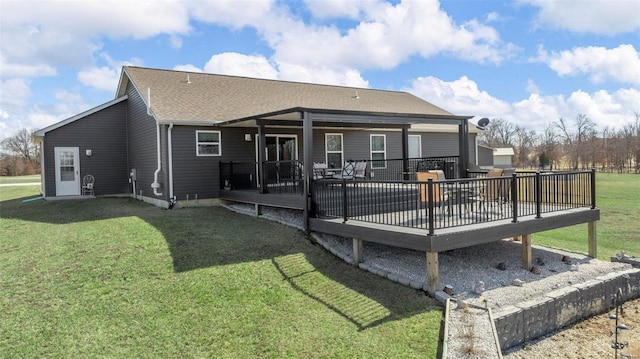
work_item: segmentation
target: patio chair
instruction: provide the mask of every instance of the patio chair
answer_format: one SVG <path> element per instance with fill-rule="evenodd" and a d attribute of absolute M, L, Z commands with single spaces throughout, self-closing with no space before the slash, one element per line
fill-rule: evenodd
<path fill-rule="evenodd" d="M 509 185 L 509 179 L 503 178 L 503 169 L 492 169 L 487 173 L 485 185 L 478 195 L 479 207 L 484 207 L 487 214 L 487 203 L 489 203 L 493 206 L 498 205 L 501 214 L 502 212 L 502 205 L 508 202 L 505 198 L 506 193 L 508 193 Z"/>
<path fill-rule="evenodd" d="M 346 162 L 345 162 L 341 172 L 337 174 L 334 175 L 333 178 L 340 179 L 351 180 L 355 178 L 355 163 L 352 161 L 348 161 Z"/>
<path fill-rule="evenodd" d="M 313 165 L 313 180 L 320 180 L 326 178 L 327 178 L 327 171 L 328 167 L 326 163 L 314 162 Z"/>
<path fill-rule="evenodd" d="M 434 183 L 433 188 L 433 205 L 441 210 L 441 214 L 444 215 L 444 206 L 445 204 L 449 205 L 449 195 L 447 190 L 441 190 L 441 183 Z M 424 208 L 423 205 L 427 206 L 429 202 L 429 196 L 428 185 L 423 183 L 418 184 L 419 197 L 418 206 L 417 205 L 418 216 L 421 208 Z M 430 179 L 434 181 L 439 181 L 438 174 L 434 170 L 429 172 L 417 172 L 416 177 L 418 182 L 426 182 Z"/>
<path fill-rule="evenodd" d="M 94 187 L 95 179 L 93 175 L 86 175 L 83 177 L 82 186 L 82 192 L 83 196 L 85 195 L 94 196 Z"/>
<path fill-rule="evenodd" d="M 366 160 L 364 161 L 360 161 L 356 162 L 354 172 L 354 179 L 362 179 L 362 180 L 366 179 L 367 162 Z"/>

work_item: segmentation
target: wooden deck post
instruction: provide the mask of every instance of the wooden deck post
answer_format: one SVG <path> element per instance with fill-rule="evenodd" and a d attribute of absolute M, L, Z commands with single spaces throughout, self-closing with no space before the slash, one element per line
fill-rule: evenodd
<path fill-rule="evenodd" d="M 255 216 L 258 217 L 261 215 L 262 215 L 262 205 L 256 203 L 255 206 Z"/>
<path fill-rule="evenodd" d="M 591 221 L 593 222 L 588 222 L 588 255 L 591 257 L 596 258 L 597 256 L 597 230 L 596 221 Z"/>
<path fill-rule="evenodd" d="M 353 263 L 351 263 L 355 266 L 358 266 L 363 260 L 363 241 L 360 239 L 353 238 Z"/>
<path fill-rule="evenodd" d="M 426 252 L 427 276 L 427 291 L 430 295 L 435 297 L 435 293 L 438 289 L 439 285 L 439 281 L 438 266 L 439 268 L 438 259 L 438 252 Z"/>
<path fill-rule="evenodd" d="M 531 234 L 525 234 L 520 237 L 521 239 L 522 266 L 523 269 L 530 270 L 532 265 L 532 261 L 531 238 Z"/>

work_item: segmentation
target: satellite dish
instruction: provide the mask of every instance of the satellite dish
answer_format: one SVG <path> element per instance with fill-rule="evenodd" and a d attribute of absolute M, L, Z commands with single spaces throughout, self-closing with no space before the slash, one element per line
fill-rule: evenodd
<path fill-rule="evenodd" d="M 487 118 L 483 118 L 479 120 L 477 125 L 482 129 L 484 129 L 489 123 L 489 119 Z"/>

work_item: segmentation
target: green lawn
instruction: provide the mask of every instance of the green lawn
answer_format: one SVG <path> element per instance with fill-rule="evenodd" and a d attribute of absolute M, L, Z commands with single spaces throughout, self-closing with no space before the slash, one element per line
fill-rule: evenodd
<path fill-rule="evenodd" d="M 22 183 L 40 182 L 41 180 L 41 176 L 39 175 L 27 175 L 23 176 L 0 176 L 0 184 Z"/>
<path fill-rule="evenodd" d="M 597 234 L 598 258 L 608 260 L 617 252 L 623 250 L 631 255 L 640 256 L 640 199 L 640 175 L 628 174 L 606 174 L 598 173 L 596 177 L 597 182 L 596 193 L 596 203 L 601 211 L 601 219 L 597 224 Z M 540 233 L 533 234 L 533 243 L 567 249 L 586 253 L 588 249 L 587 236 L 587 225 L 583 224 Z"/>
<path fill-rule="evenodd" d="M 0 358 L 25 357 L 160 357 L 271 358 L 294 357 L 349 358 L 436 357 L 442 311 L 434 301 L 421 293 L 349 266 L 314 244 L 300 231 L 268 221 L 231 213 L 221 208 L 193 208 L 168 211 L 129 199 L 114 198 L 68 201 L 41 201 L 22 204 L 21 199 L 39 196 L 38 186 L 0 187 Z"/>

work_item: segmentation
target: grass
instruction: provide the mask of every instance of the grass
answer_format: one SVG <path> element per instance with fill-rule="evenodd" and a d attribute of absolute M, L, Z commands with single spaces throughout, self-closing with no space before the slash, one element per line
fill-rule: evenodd
<path fill-rule="evenodd" d="M 347 265 L 311 243 L 303 233 L 269 221 L 233 214 L 219 208 L 196 208 L 167 211 L 129 199 L 105 198 L 71 201 L 41 201 L 24 204 L 20 200 L 39 196 L 39 186 L 0 187 L 0 357 L 264 357 L 269 358 L 292 357 L 436 357 L 442 311 L 432 300 L 417 292 Z M 619 249 L 640 256 L 640 240 L 637 228 L 640 221 L 640 177 L 635 175 L 598 174 L 598 204 L 603 215 L 598 227 L 598 256 L 606 260 Z M 587 252 L 586 224 L 534 235 L 535 243 Z"/>
<path fill-rule="evenodd" d="M 316 245 L 300 231 L 268 221 L 231 213 L 221 208 L 193 208 L 168 211 L 129 199 L 119 198 L 67 201 L 41 201 L 23 204 L 20 199 L 38 197 L 38 186 L 0 187 L 0 357 L 214 357 L 218 358 L 345 357 L 433 357 L 437 355 L 442 309 L 423 294 L 347 265 Z"/>
<path fill-rule="evenodd" d="M 640 175 L 628 174 L 609 174 L 597 173 L 596 203 L 601 211 L 601 219 L 597 224 L 597 234 L 598 258 L 608 260 L 616 253 L 622 250 L 631 255 L 640 256 L 640 231 L 638 231 L 640 220 Z M 583 224 L 534 234 L 534 243 L 554 247 L 567 249 L 584 253 L 588 252 L 587 235 L 587 225 Z"/>
<path fill-rule="evenodd" d="M 41 176 L 39 175 L 26 175 L 24 176 L 0 176 L 0 184 L 26 183 L 31 183 L 40 182 L 41 180 Z"/>

